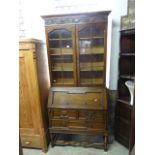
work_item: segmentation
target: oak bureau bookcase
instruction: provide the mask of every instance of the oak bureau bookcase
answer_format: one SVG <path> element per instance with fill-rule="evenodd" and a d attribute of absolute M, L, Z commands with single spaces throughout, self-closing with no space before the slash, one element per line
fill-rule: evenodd
<path fill-rule="evenodd" d="M 102 135 L 105 143 L 101 145 L 107 150 L 107 140 L 108 136 L 107 121 L 107 100 L 105 83 L 106 79 L 106 62 L 107 40 L 107 28 L 108 16 L 111 11 L 106 11 L 104 12 L 100 12 L 80 14 L 52 15 L 42 16 L 45 22 L 46 41 L 48 57 L 50 78 L 51 84 L 51 88 L 49 92 L 48 104 L 49 126 L 49 131 L 51 135 L 51 140 L 52 146 L 56 143 L 55 139 L 55 135 L 58 133 L 74 134 L 93 135 Z M 77 144 L 73 142 L 69 143 L 66 144 Z M 92 146 L 91 144 L 85 143 L 88 146 Z"/>

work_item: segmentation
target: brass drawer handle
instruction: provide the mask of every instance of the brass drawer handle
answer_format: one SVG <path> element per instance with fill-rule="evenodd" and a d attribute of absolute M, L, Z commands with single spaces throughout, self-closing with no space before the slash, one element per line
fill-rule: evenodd
<path fill-rule="evenodd" d="M 26 141 L 25 144 L 28 145 L 32 142 Z"/>
<path fill-rule="evenodd" d="M 99 100 L 95 98 L 94 101 L 95 102 L 97 102 Z"/>

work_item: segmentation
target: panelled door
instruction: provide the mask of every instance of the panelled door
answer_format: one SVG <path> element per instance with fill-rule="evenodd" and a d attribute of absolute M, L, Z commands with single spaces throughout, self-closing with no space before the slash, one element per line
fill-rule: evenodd
<path fill-rule="evenodd" d="M 76 25 L 76 36 L 77 54 L 78 60 L 79 60 L 77 64 L 78 68 L 78 85 L 81 86 L 104 86 L 105 81 L 106 57 L 106 29 L 106 24 L 104 23 L 94 23 L 92 24 L 82 24 Z"/>
<path fill-rule="evenodd" d="M 25 50 L 21 51 L 20 50 L 19 57 L 19 87 L 19 114 L 19 119 L 20 117 L 19 123 L 22 146 L 35 147 L 39 147 L 37 148 L 44 146 L 43 133 L 43 126 L 41 117 L 41 113 L 39 97 L 38 85 L 37 84 L 36 70 L 33 58 L 33 52 L 31 51 Z"/>
<path fill-rule="evenodd" d="M 46 30 L 47 42 L 49 65 L 49 69 L 51 80 L 51 85 L 54 86 L 75 86 L 77 85 L 76 70 L 76 53 L 75 55 L 76 50 L 75 45 L 75 25 L 71 25 L 67 26 L 59 26 L 47 27 Z"/>

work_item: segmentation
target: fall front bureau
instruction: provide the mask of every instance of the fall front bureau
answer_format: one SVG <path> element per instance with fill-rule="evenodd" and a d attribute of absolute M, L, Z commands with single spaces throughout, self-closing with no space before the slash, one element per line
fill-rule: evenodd
<path fill-rule="evenodd" d="M 51 135 L 51 143 L 53 147 L 55 141 L 54 140 L 55 135 L 59 133 L 71 134 L 90 135 L 98 135 L 103 136 L 104 143 L 103 144 L 105 150 L 107 150 L 107 139 L 108 135 L 107 124 L 107 104 L 106 89 L 105 89 L 98 87 L 52 87 L 49 92 L 48 105 L 49 127 L 49 131 Z"/>

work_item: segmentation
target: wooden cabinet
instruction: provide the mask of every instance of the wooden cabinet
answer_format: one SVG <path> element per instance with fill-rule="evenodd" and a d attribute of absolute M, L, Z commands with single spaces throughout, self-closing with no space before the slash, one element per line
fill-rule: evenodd
<path fill-rule="evenodd" d="M 103 148 L 103 145 L 106 151 L 107 147 L 107 139 L 108 135 L 107 124 L 107 104 L 106 89 L 95 87 L 63 87 L 59 88 L 54 87 L 50 89 L 50 91 L 48 100 L 48 104 L 49 126 L 49 130 L 51 134 L 52 143 L 52 147 L 54 145 L 53 138 L 52 136 L 56 133 L 60 133 L 88 135 L 98 135 L 103 136 L 104 143 L 102 145 Z"/>
<path fill-rule="evenodd" d="M 128 30 L 123 30 L 121 31 L 120 46 L 121 52 L 120 50 L 119 66 L 119 70 L 118 89 L 118 96 L 116 108 L 116 120 L 115 127 L 116 125 L 115 132 L 115 136 L 118 141 L 127 147 L 129 147 L 130 135 L 131 126 L 132 110 L 132 106 L 130 103 L 130 94 L 128 89 L 125 83 L 128 80 L 133 80 L 134 82 L 135 76 L 135 31 L 134 29 L 130 29 Z"/>
<path fill-rule="evenodd" d="M 106 55 L 107 33 L 107 20 L 109 12 L 105 12 L 98 13 L 78 14 L 74 15 L 52 16 L 43 16 L 45 23 L 47 48 L 49 64 L 49 69 L 51 81 L 51 86 L 105 86 L 106 62 Z M 65 23 L 69 21 L 71 23 Z"/>
<path fill-rule="evenodd" d="M 46 107 L 48 92 L 50 84 L 49 82 L 48 67 L 46 63 L 48 61 L 45 61 L 47 58 L 46 54 L 43 49 L 43 43 L 40 41 L 32 39 L 26 40 L 20 40 L 19 45 L 19 87 L 20 85 L 19 92 L 19 120 L 20 134 L 22 147 L 28 147 L 41 148 L 45 153 L 47 150 L 48 128 L 47 124 Z"/>
<path fill-rule="evenodd" d="M 42 16 L 45 21 L 45 27 L 47 48 L 49 67 L 51 86 L 52 87 L 49 92 L 48 111 L 49 109 L 49 129 L 52 136 L 54 132 L 55 133 L 63 133 L 103 135 L 104 139 L 104 145 L 107 150 L 107 138 L 108 134 L 107 125 L 107 102 L 105 85 L 106 77 L 106 62 L 107 40 L 107 26 L 109 10 L 104 12 L 81 14 L 62 15 L 46 16 Z M 51 139 L 53 146 L 53 136 Z"/>

